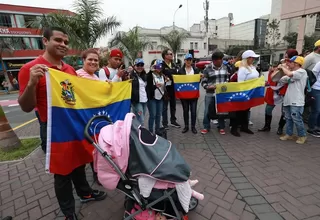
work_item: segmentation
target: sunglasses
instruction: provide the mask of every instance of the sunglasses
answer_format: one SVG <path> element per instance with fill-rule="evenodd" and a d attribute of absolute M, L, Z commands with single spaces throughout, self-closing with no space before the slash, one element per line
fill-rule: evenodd
<path fill-rule="evenodd" d="M 172 53 L 168 53 L 167 55 L 174 55 Z"/>
<path fill-rule="evenodd" d="M 135 66 L 140 67 L 144 67 L 144 64 L 138 64 Z"/>

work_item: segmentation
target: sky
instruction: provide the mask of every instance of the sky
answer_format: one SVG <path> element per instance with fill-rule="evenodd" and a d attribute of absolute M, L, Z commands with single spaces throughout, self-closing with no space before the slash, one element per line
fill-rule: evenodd
<path fill-rule="evenodd" d="M 101 0 L 102 4 L 101 6 L 106 16 L 114 15 L 123 23 L 119 30 L 127 31 L 128 29 L 137 25 L 142 27 L 159 29 L 164 26 L 171 26 L 173 22 L 173 17 L 174 13 L 181 3 L 183 6 L 177 12 L 175 18 L 175 25 L 187 29 L 195 23 L 199 23 L 204 18 L 205 12 L 203 8 L 203 2 L 206 0 Z M 228 13 L 233 13 L 234 17 L 234 23 L 236 24 L 254 19 L 271 12 L 271 0 L 209 0 L 210 5 L 209 12 L 209 19 L 216 19 L 228 16 Z M 71 9 L 74 0 L 56 0 L 52 1 L 34 0 L 24 1 L 26 0 L 0 0 L 0 3 L 11 4 L 34 6 L 41 7 L 65 9 Z"/>

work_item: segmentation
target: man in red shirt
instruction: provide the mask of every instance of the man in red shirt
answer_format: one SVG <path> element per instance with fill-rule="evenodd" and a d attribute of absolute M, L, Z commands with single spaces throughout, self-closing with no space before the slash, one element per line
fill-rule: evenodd
<path fill-rule="evenodd" d="M 52 27 L 44 30 L 43 37 L 43 43 L 45 46 L 45 53 L 34 60 L 26 64 L 20 69 L 19 75 L 20 89 L 20 95 L 18 101 L 23 111 L 30 112 L 37 107 L 41 122 L 45 125 L 43 131 L 46 138 L 47 134 L 47 97 L 45 73 L 50 67 L 73 75 L 76 75 L 75 69 L 62 61 L 63 57 L 67 54 L 68 48 L 68 36 L 64 30 L 60 28 Z M 81 202 L 87 202 L 95 200 L 103 200 L 106 196 L 105 192 L 94 190 L 90 187 L 86 179 L 85 170 L 85 163 L 83 165 L 75 169 L 69 175 L 54 174 L 54 182 L 55 192 L 61 209 L 68 220 L 73 220 L 77 219 L 75 212 L 75 203 L 72 190 L 72 181 L 74 185 Z M 70 158 L 78 156 L 76 155 L 70 155 Z"/>

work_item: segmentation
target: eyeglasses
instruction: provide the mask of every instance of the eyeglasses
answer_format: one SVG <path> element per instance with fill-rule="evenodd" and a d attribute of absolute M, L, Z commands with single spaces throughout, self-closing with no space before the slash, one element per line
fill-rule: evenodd
<path fill-rule="evenodd" d="M 144 67 L 144 64 L 138 64 L 135 66 L 140 67 Z"/>
<path fill-rule="evenodd" d="M 167 55 L 172 55 L 170 56 L 174 55 L 172 53 L 168 53 Z"/>

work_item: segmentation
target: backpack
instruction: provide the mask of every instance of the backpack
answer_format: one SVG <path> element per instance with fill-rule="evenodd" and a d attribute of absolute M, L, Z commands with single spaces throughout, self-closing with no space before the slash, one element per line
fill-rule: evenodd
<path fill-rule="evenodd" d="M 317 83 L 317 79 L 314 73 L 312 73 L 314 72 L 308 69 L 305 69 L 307 73 L 310 86 L 311 88 L 316 81 Z"/>
<path fill-rule="evenodd" d="M 107 78 L 109 79 L 110 75 L 110 72 L 108 68 L 106 67 L 101 68 L 104 70 Z M 99 72 L 100 71 L 96 72 L 96 74 L 99 78 Z"/>

